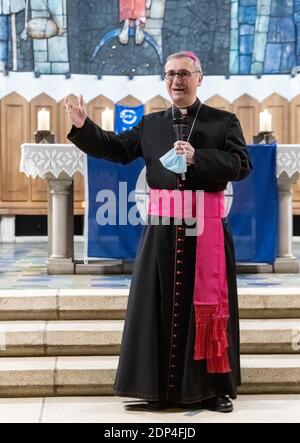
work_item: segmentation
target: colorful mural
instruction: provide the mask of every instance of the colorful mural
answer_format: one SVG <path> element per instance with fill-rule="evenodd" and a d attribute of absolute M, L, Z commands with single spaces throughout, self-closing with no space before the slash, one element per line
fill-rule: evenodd
<path fill-rule="evenodd" d="M 128 61 L 130 64 L 130 59 L 128 59 L 128 49 L 133 41 L 135 45 L 145 48 L 150 46 L 157 56 L 159 65 L 163 65 L 162 31 L 163 21 L 165 13 L 165 6 L 166 0 L 119 0 L 119 21 L 121 26 L 110 30 L 103 35 L 96 47 L 91 58 L 91 62 L 94 62 L 102 49 L 114 50 L 115 52 L 110 54 L 107 60 L 107 55 L 102 57 L 102 66 L 98 70 L 98 74 L 104 74 L 105 66 L 117 54 L 118 60 L 122 62 L 123 73 L 127 72 L 127 75 L 132 76 L 136 75 L 137 68 L 128 66 Z M 127 46 L 126 51 L 119 46 L 119 44 Z M 123 60 L 125 52 L 127 54 L 127 60 Z M 145 67 L 150 66 L 147 62 Z M 141 55 L 141 50 L 137 54 Z M 109 47 L 110 43 L 113 46 Z"/>
<path fill-rule="evenodd" d="M 230 62 L 230 74 L 269 74 L 290 73 L 294 67 L 300 64 L 300 0 L 231 0 L 231 39 Z"/>
<path fill-rule="evenodd" d="M 120 23 L 123 23 L 123 28 L 119 35 L 119 40 L 121 44 L 127 44 L 129 39 L 129 33 L 130 27 L 135 27 L 135 44 L 140 45 L 145 41 L 145 35 L 143 30 L 146 20 L 146 8 L 150 10 L 151 4 L 151 0 L 120 0 Z"/>
<path fill-rule="evenodd" d="M 16 25 L 16 15 L 25 9 L 25 0 L 0 0 L 0 71 L 4 72 L 8 70 L 9 49 L 9 45 L 11 41 L 12 62 L 12 66 L 13 70 L 18 70 L 17 38 Z"/>
<path fill-rule="evenodd" d="M 21 43 L 30 40 L 31 44 L 31 49 L 30 58 L 32 61 L 32 69 L 37 75 L 44 74 L 66 74 L 70 71 L 68 52 L 67 23 L 67 0 L 0 0 L 0 70 L 5 71 L 9 70 L 14 71 L 24 70 L 19 68 L 20 53 L 27 52 L 27 47 Z M 18 32 L 16 20 L 16 13 L 19 24 L 23 24 L 23 28 L 22 32 Z M 9 24 L 9 16 L 11 19 L 11 24 Z"/>
<path fill-rule="evenodd" d="M 202 60 L 206 75 L 246 75 L 285 74 L 290 73 L 295 66 L 300 66 L 300 0 L 210 0 L 117 0 L 90 0 L 86 2 L 79 0 L 0 0 L 0 72 L 18 71 L 23 72 L 33 71 L 37 76 L 43 74 L 93 74 L 99 77 L 106 75 L 126 75 L 131 78 L 137 75 L 161 75 L 163 71 L 163 61 L 168 54 L 185 49 L 190 49 L 196 52 Z"/>

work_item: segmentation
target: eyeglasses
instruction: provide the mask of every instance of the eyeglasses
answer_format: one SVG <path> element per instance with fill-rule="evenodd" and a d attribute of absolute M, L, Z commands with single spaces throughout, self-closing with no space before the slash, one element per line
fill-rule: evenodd
<path fill-rule="evenodd" d="M 192 75 L 196 73 L 200 73 L 200 71 L 196 71 L 192 72 L 184 70 L 176 72 L 174 71 L 169 71 L 164 74 L 165 79 L 169 81 L 173 81 L 175 79 L 176 75 L 181 79 L 179 80 L 188 80 Z"/>

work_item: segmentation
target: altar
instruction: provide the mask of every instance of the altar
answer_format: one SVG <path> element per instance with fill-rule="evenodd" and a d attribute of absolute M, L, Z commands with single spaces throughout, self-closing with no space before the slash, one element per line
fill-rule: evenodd
<path fill-rule="evenodd" d="M 49 274 L 70 274 L 110 272 L 123 273 L 130 272 L 131 264 L 118 260 L 106 260 L 96 263 L 75 262 L 74 257 L 73 196 L 73 180 L 76 172 L 84 173 L 85 154 L 72 144 L 22 144 L 22 153 L 20 171 L 33 178 L 39 177 L 48 181 L 48 258 L 47 269 Z M 300 166 L 300 145 L 277 145 L 276 173 L 279 191 L 279 225 L 277 258 L 273 264 L 238 264 L 238 269 L 251 272 L 299 273 L 299 263 L 292 251 L 293 219 L 292 204 L 292 188 L 299 178 Z"/>

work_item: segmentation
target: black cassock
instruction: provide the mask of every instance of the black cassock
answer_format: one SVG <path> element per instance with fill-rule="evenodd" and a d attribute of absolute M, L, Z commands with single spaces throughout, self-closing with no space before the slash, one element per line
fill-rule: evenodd
<path fill-rule="evenodd" d="M 206 361 L 193 361 L 195 330 L 195 320 L 193 300 L 195 269 L 196 237 L 185 236 L 185 231 L 174 225 L 145 225 L 139 246 L 133 273 L 119 363 L 114 389 L 116 395 L 130 397 L 179 403 L 191 403 L 219 395 L 228 395 L 236 399 L 237 388 L 240 384 L 240 349 L 238 307 L 234 248 L 227 219 L 223 218 L 229 295 L 230 315 L 228 326 L 229 356 L 232 372 L 227 374 L 207 374 Z M 245 178 L 251 169 L 242 131 L 237 116 L 202 104 L 190 141 L 195 150 L 195 165 L 188 167 L 185 181 L 178 175 L 164 168 L 159 159 L 172 148 L 176 139 L 173 125 L 172 108 L 145 116 L 138 127 L 118 135 L 102 130 L 88 118 L 81 130 L 73 127 L 67 138 L 89 155 L 124 164 L 143 156 L 147 169 L 147 181 L 151 189 L 203 190 L 209 192 L 224 191 L 228 182 Z M 197 104 L 188 109 L 188 122 L 190 129 L 198 109 Z"/>

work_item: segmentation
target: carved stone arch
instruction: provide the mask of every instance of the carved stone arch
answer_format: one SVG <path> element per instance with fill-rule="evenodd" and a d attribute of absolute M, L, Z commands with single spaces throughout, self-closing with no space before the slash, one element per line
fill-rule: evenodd
<path fill-rule="evenodd" d="M 67 138 L 67 134 L 70 132 L 72 125 L 71 121 L 70 121 L 64 108 L 64 98 L 58 102 L 58 139 L 59 143 L 65 144 L 67 143 L 71 143 Z M 78 105 L 78 97 L 73 94 L 72 94 L 67 96 L 67 97 L 70 102 L 70 103 Z"/>
<path fill-rule="evenodd" d="M 279 144 L 288 144 L 290 141 L 290 123 L 289 125 L 290 108 L 288 100 L 276 93 L 274 93 L 263 101 L 261 105 L 261 111 L 267 109 L 272 115 L 272 127 L 274 131 L 276 139 Z"/>
<path fill-rule="evenodd" d="M 133 107 L 142 105 L 143 103 L 133 96 L 131 95 L 129 95 L 125 97 L 117 102 L 117 104 L 125 106 L 128 106 Z"/>
<path fill-rule="evenodd" d="M 205 102 L 205 104 L 212 107 L 230 112 L 232 110 L 232 106 L 229 101 L 228 101 L 224 98 L 218 95 L 215 95 L 209 99 Z"/>
<path fill-rule="evenodd" d="M 85 199 L 84 186 L 84 177 L 78 171 L 74 176 L 74 212 L 76 215 L 80 215 L 84 214 L 84 203 Z M 67 138 L 67 134 L 71 131 L 72 124 L 67 115 L 64 108 L 64 98 L 58 104 L 58 124 L 59 142 L 63 144 L 67 143 L 71 143 Z M 78 97 L 72 94 L 68 96 L 68 100 L 73 104 L 78 105 Z"/>
<path fill-rule="evenodd" d="M 44 93 L 43 93 L 33 98 L 30 102 L 30 126 L 32 137 L 32 141 L 34 141 L 33 137 L 38 127 L 38 112 L 44 108 L 45 109 L 50 112 L 50 130 L 54 133 L 56 141 L 59 141 L 58 122 L 58 108 L 56 100 Z"/>
<path fill-rule="evenodd" d="M 45 109 L 50 112 L 50 130 L 54 133 L 56 141 L 59 141 L 58 118 L 58 109 L 57 102 L 51 97 L 44 93 L 42 93 L 31 100 L 30 105 L 30 126 L 31 138 L 34 142 L 34 134 L 38 128 L 38 114 L 40 110 Z M 31 200 L 34 202 L 47 202 L 47 185 L 46 181 L 39 178 L 34 179 L 30 179 Z"/>
<path fill-rule="evenodd" d="M 20 147 L 23 143 L 30 142 L 29 119 L 29 108 L 28 103 L 25 98 L 14 92 L 1 99 L 0 104 L 0 191 L 1 213 L 10 212 L 13 213 L 13 208 L 21 204 L 26 205 L 29 199 L 29 180 L 24 174 L 19 171 L 21 156 L 21 149 Z"/>
<path fill-rule="evenodd" d="M 291 123 L 290 130 L 290 138 L 291 136 L 290 142 L 293 144 L 300 144 L 300 95 L 299 95 L 293 99 L 290 103 L 290 114 L 291 118 L 290 119 Z"/>
<path fill-rule="evenodd" d="M 97 124 L 101 126 L 102 124 L 102 116 L 103 110 L 104 112 L 106 108 L 113 109 L 114 109 L 114 104 L 111 100 L 106 97 L 102 95 L 100 95 L 89 102 L 87 106 L 87 111 L 90 118 Z"/>
<path fill-rule="evenodd" d="M 259 130 L 259 116 L 260 106 L 259 102 L 248 94 L 244 94 L 244 95 L 235 100 L 232 107 L 233 112 L 235 113 L 240 121 L 243 131 L 245 139 L 248 144 L 253 144 L 253 136 L 258 134 Z"/>
<path fill-rule="evenodd" d="M 290 103 L 290 138 L 291 136 L 290 142 L 293 144 L 300 144 L 300 95 L 297 95 Z M 293 213 L 300 216 L 300 179 L 297 183 L 293 188 Z"/>
<path fill-rule="evenodd" d="M 159 95 L 157 95 L 157 96 L 149 100 L 145 105 L 145 114 L 162 111 L 168 109 L 172 104 L 170 101 Z"/>

